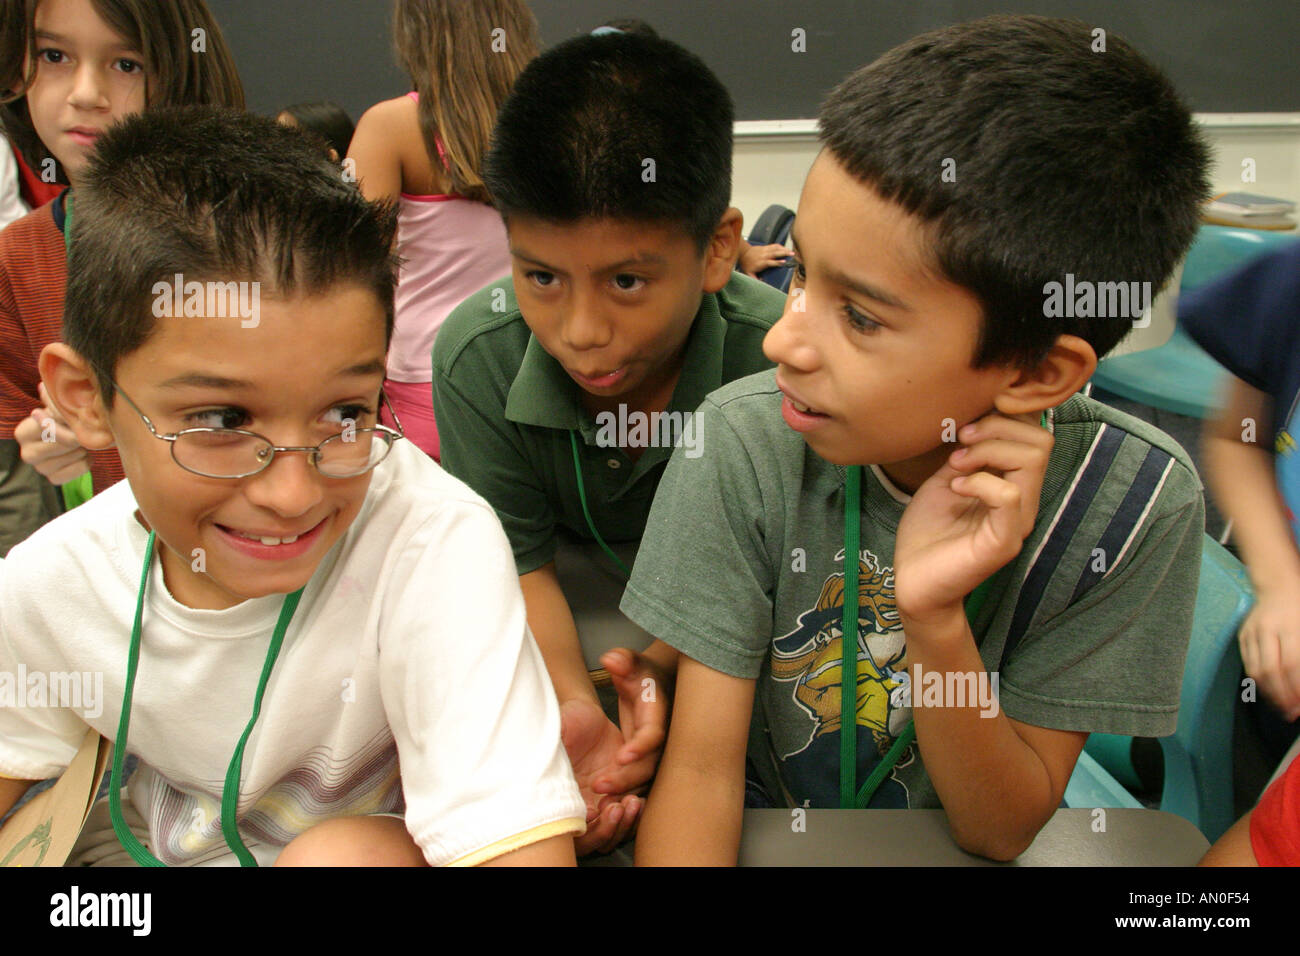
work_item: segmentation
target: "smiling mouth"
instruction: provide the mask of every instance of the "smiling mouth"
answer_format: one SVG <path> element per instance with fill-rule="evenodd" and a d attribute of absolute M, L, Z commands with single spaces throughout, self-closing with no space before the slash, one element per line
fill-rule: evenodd
<path fill-rule="evenodd" d="M 233 535 L 247 540 L 256 541 L 267 546 L 273 546 L 292 543 L 296 541 L 303 535 L 310 533 L 316 526 L 294 535 L 281 537 L 251 534 L 231 527 L 218 525 L 225 531 Z"/>

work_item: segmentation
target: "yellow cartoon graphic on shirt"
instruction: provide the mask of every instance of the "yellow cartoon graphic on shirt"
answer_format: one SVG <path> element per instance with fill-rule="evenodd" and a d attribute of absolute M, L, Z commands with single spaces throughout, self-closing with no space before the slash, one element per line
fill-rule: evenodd
<path fill-rule="evenodd" d="M 841 726 L 842 619 L 844 598 L 844 574 L 838 573 L 827 576 L 814 607 L 800 615 L 793 630 L 773 642 L 769 660 L 773 679 L 792 682 L 792 699 L 810 718 L 809 734 L 800 746 L 778 747 L 778 756 L 785 761 L 827 763 L 838 773 L 838 732 Z M 905 639 L 895 601 L 893 569 L 887 569 L 867 550 L 859 561 L 856 711 L 856 725 L 869 733 L 874 754 L 864 755 L 873 765 L 885 753 L 911 717 L 908 673 L 905 662 Z M 910 763 L 909 754 L 898 765 Z"/>

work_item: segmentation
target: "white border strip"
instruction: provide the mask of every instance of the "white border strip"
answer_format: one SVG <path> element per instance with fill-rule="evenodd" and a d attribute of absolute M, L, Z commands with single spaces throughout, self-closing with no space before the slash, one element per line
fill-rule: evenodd
<path fill-rule="evenodd" d="M 774 120 L 738 121 L 734 123 L 733 133 L 736 139 L 765 139 L 776 138 L 815 139 L 817 134 L 817 119 L 794 119 L 792 120 Z"/>
<path fill-rule="evenodd" d="M 1211 129 L 1246 129 L 1300 131 L 1300 112 L 1256 112 L 1252 113 L 1197 113 L 1193 116 L 1201 126 Z M 817 134 L 817 119 L 790 119 L 786 120 L 760 120 L 738 121 L 734 123 L 733 132 L 736 139 L 748 140 L 781 138 L 788 139 L 815 139 Z"/>

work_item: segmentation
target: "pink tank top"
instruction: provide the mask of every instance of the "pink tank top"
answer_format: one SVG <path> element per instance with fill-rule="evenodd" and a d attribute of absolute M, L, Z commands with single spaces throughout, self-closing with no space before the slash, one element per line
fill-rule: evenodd
<path fill-rule="evenodd" d="M 511 271 L 506 232 L 499 214 L 490 206 L 453 194 L 417 195 L 402 193 L 399 200 L 398 251 L 403 260 L 395 297 L 395 327 L 388 357 L 388 378 L 401 382 L 431 382 L 431 351 L 435 335 L 448 314 L 468 296 Z"/>

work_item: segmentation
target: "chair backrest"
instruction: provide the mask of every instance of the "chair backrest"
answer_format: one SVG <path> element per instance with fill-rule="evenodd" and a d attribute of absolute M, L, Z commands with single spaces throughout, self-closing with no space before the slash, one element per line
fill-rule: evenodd
<path fill-rule="evenodd" d="M 1160 809 L 1176 813 L 1193 822 L 1213 843 L 1233 822 L 1233 715 L 1242 669 L 1236 637 L 1241 623 L 1253 602 L 1253 593 L 1243 564 L 1207 535 L 1203 537 L 1202 559 L 1193 625 L 1184 672 L 1177 729 L 1173 736 L 1160 739 L 1164 757 L 1164 783 Z"/>
<path fill-rule="evenodd" d="M 1180 291 L 1187 292 L 1206 284 L 1222 274 L 1240 267 L 1252 259 L 1285 243 L 1297 241 L 1296 233 L 1289 231 L 1274 231 L 1203 224 L 1184 261 Z"/>
<path fill-rule="evenodd" d="M 759 246 L 773 243 L 787 245 L 795 217 L 795 212 L 779 204 L 774 204 L 766 208 L 756 222 L 748 238 L 751 245 Z M 783 292 L 788 292 L 794 266 L 786 265 L 771 266 L 759 273 L 757 278 Z"/>

